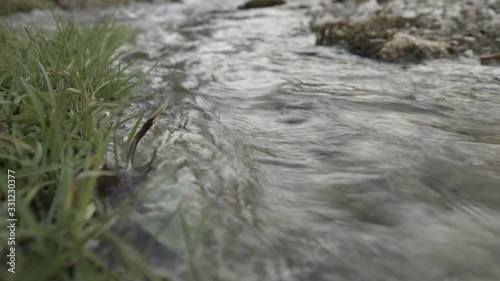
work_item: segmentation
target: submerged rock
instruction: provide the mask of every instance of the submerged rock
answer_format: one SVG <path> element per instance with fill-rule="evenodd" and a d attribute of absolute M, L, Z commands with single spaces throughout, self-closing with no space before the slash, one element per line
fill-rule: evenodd
<path fill-rule="evenodd" d="M 241 9 L 245 9 L 262 8 L 280 5 L 287 3 L 283 0 L 250 0 L 243 5 L 238 8 Z"/>

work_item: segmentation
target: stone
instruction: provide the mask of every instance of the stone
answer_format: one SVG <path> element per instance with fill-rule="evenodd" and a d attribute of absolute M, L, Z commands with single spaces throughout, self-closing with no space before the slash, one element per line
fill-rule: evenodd
<path fill-rule="evenodd" d="M 498 54 L 480 57 L 480 61 L 481 65 L 492 66 L 500 66 L 500 53 Z"/>
<path fill-rule="evenodd" d="M 333 15 L 340 22 L 344 22 L 348 24 L 324 23 L 323 27 L 314 27 L 319 45 L 337 45 L 345 48 L 353 54 L 376 59 L 388 59 L 395 60 L 404 59 L 404 53 L 413 48 L 414 54 L 411 59 L 442 57 L 456 58 L 463 55 L 466 50 L 471 50 L 476 54 L 494 54 L 499 52 L 500 34 L 500 0 L 469 0 L 465 1 L 447 0 L 440 1 L 428 0 L 393 0 L 389 1 L 375 0 L 357 0 L 333 1 L 324 1 L 323 15 Z M 393 38 L 394 33 L 409 34 L 427 42 L 416 40 L 422 44 L 407 44 L 415 38 Z M 405 42 L 409 49 L 395 51 L 396 44 L 400 45 Z M 382 47 L 379 43 L 382 39 L 387 41 L 382 45 L 386 45 L 382 57 L 381 52 Z M 443 42 L 439 44 L 427 44 L 428 42 Z M 337 30 L 343 31 L 338 34 Z M 322 18 L 315 15 L 315 18 Z"/>
<path fill-rule="evenodd" d="M 283 0 L 250 0 L 243 5 L 237 8 L 240 9 L 247 9 L 262 8 L 280 5 L 286 4 L 287 3 Z"/>
<path fill-rule="evenodd" d="M 463 39 L 465 42 L 473 43 L 476 42 L 476 38 L 472 36 L 464 36 Z"/>
<path fill-rule="evenodd" d="M 469 49 L 467 50 L 462 54 L 466 57 L 471 58 L 475 57 L 474 56 L 474 54 L 473 50 Z"/>
<path fill-rule="evenodd" d="M 441 58 L 445 58 L 449 56 L 449 47 L 446 43 L 427 40 L 414 36 L 402 33 L 398 33 L 394 35 L 393 39 L 385 43 L 380 52 L 380 56 L 383 60 L 390 61 L 419 61 L 424 59 Z"/>

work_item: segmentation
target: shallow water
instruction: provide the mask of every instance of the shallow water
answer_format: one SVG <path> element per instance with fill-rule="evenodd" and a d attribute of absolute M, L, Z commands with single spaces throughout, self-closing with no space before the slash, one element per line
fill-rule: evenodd
<path fill-rule="evenodd" d="M 185 3 L 155 5 L 139 4 L 117 10 L 118 21 L 142 30 L 137 49 L 123 58 L 124 62 L 138 60 L 136 66 L 146 70 L 157 62 L 141 92 L 159 94 L 132 105 L 127 115 L 153 111 L 167 99 L 170 105 L 140 146 L 139 161 L 146 161 L 153 149 L 158 147 L 158 157 L 147 186 L 153 189 L 132 217 L 146 233 L 158 234 L 159 246 L 152 251 L 151 262 L 161 271 L 169 269 L 180 279 L 217 280 L 314 280 L 376 281 L 500 280 L 500 77 L 500 68 L 481 66 L 474 60 L 439 60 L 416 64 L 386 64 L 354 56 L 339 48 L 314 46 L 315 38 L 309 30 L 310 10 L 313 1 L 292 1 L 286 6 L 258 10 L 236 11 L 237 2 L 192 0 Z M 91 21 L 111 11 L 90 10 L 74 14 L 79 21 Z M 165 220 L 179 207 L 189 225 L 188 243 L 179 215 L 166 226 Z M 121 130 L 125 139 L 134 124 L 130 122 Z"/>

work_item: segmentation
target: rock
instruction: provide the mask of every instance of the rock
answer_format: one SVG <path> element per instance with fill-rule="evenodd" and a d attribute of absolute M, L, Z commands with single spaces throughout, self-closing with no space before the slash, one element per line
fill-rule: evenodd
<path fill-rule="evenodd" d="M 237 8 L 240 9 L 244 9 L 263 8 L 285 4 L 287 3 L 283 0 L 250 0 L 243 5 Z"/>
<path fill-rule="evenodd" d="M 357 21 L 367 21 L 369 20 L 376 15 L 379 10 L 380 12 L 381 6 L 374 0 L 370 0 L 366 2 L 361 4 L 357 7 Z"/>
<path fill-rule="evenodd" d="M 444 58 L 449 56 L 449 46 L 442 42 L 433 41 L 427 40 L 414 36 L 402 33 L 397 33 L 393 38 L 393 39 L 385 43 L 380 52 L 380 57 L 385 60 L 390 61 L 416 61 L 433 58 Z"/>
<path fill-rule="evenodd" d="M 402 18 L 409 19 L 416 19 L 418 15 L 415 11 L 410 10 L 408 11 L 403 11 L 401 15 Z"/>
<path fill-rule="evenodd" d="M 480 61 L 481 65 L 494 66 L 500 66 L 500 53 L 498 54 L 480 57 Z"/>
<path fill-rule="evenodd" d="M 472 36 L 464 36 L 463 39 L 464 41 L 470 43 L 474 43 L 476 42 L 476 38 Z"/>
<path fill-rule="evenodd" d="M 466 57 L 471 58 L 475 57 L 474 56 L 474 54 L 473 50 L 469 49 L 467 50 L 462 54 Z"/>
<path fill-rule="evenodd" d="M 447 0 L 438 1 L 430 0 L 346 0 L 342 1 L 324 1 L 322 16 L 315 15 L 312 30 L 316 33 L 318 45 L 337 45 L 345 48 L 353 54 L 376 59 L 388 59 L 395 60 L 404 59 L 404 53 L 408 53 L 409 49 L 415 52 L 411 59 L 442 57 L 456 58 L 471 49 L 474 54 L 497 54 L 500 50 L 500 0 L 469 0 L 465 1 Z M 320 22 L 327 15 L 332 15 L 337 22 Z M 414 38 L 393 38 L 395 33 L 412 35 Z M 417 37 L 419 44 L 409 43 Z M 401 44 L 406 44 L 406 51 L 401 49 Z M 386 45 L 382 56 L 381 50 Z M 395 49 L 398 43 L 400 49 Z"/>

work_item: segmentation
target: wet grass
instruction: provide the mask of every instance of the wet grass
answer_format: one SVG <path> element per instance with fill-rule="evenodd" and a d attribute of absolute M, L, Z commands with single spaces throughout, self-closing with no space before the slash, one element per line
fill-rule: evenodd
<path fill-rule="evenodd" d="M 135 33 L 106 21 L 87 28 L 78 28 L 74 24 L 58 21 L 57 31 L 49 35 L 39 30 L 25 28 L 23 34 L 16 33 L 9 27 L 1 25 L 0 42 L 0 189 L 0 210 L 7 213 L 7 169 L 15 172 L 16 241 L 15 245 L 7 245 L 7 233 L 2 221 L 0 253 L 5 258 L 12 246 L 16 248 L 15 274 L 9 273 L 5 261 L 0 264 L 0 280 L 114 280 L 116 273 L 105 271 L 106 263 L 92 246 L 101 241 L 111 241 L 127 260 L 123 261 L 128 271 L 140 276 L 148 275 L 151 280 L 156 280 L 130 247 L 109 231 L 113 215 L 94 216 L 93 196 L 96 178 L 103 163 L 110 136 L 118 125 L 116 119 L 130 102 L 135 89 L 141 82 L 141 76 L 136 72 L 127 71 L 127 66 L 120 65 L 117 60 L 121 46 L 135 42 Z"/>

